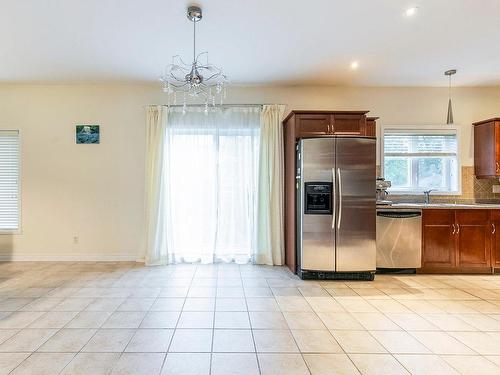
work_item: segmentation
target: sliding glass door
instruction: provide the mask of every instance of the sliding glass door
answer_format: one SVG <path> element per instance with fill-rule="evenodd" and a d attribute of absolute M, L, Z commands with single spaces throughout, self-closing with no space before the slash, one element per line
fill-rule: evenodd
<path fill-rule="evenodd" d="M 189 108 L 185 115 L 180 108 L 172 108 L 168 120 L 165 159 L 166 202 L 162 205 L 166 211 L 166 222 L 169 262 L 190 261 L 212 262 L 217 260 L 247 262 L 253 254 L 256 244 L 257 182 L 258 175 L 259 121 L 260 109 L 256 107 L 233 107 L 215 112 L 204 113 L 203 108 Z"/>

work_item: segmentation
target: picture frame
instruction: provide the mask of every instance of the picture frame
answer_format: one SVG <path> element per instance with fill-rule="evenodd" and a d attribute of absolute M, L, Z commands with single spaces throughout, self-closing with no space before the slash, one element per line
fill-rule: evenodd
<path fill-rule="evenodd" d="M 76 125 L 75 134 L 76 140 L 76 144 L 100 144 L 100 126 L 96 124 L 82 124 L 80 125 Z"/>

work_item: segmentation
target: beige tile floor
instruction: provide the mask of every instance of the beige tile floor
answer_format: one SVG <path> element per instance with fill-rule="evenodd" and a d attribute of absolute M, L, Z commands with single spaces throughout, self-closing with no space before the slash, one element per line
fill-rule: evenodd
<path fill-rule="evenodd" d="M 301 281 L 284 268 L 229 264 L 211 265 L 180 265 L 148 268 L 136 263 L 0 263 L 0 374 L 179 374 L 183 375 L 266 374 L 274 375 L 397 374 L 500 374 L 500 276 L 436 275 L 377 275 L 375 282 L 329 282 Z"/>

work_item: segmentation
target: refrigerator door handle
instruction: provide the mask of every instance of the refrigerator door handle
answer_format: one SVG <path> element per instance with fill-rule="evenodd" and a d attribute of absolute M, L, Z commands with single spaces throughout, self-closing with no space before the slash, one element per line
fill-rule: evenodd
<path fill-rule="evenodd" d="M 333 168 L 331 169 L 332 173 L 332 198 L 332 219 L 331 228 L 334 229 L 335 227 L 336 204 L 337 199 L 336 198 L 336 183 L 335 172 L 335 168 Z"/>
<path fill-rule="evenodd" d="M 338 189 L 339 205 L 338 216 L 337 225 L 337 229 L 340 229 L 342 216 L 342 188 L 341 169 L 339 168 L 337 168 L 338 182 Z"/>

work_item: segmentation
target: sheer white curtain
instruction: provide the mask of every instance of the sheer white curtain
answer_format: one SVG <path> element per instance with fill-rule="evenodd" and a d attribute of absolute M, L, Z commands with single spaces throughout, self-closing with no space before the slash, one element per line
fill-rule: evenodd
<path fill-rule="evenodd" d="M 175 107 L 170 109 L 165 134 L 163 176 L 164 185 L 162 208 L 164 212 L 165 243 L 161 245 L 164 262 L 199 261 L 208 263 L 217 260 L 247 262 L 255 252 L 256 240 L 257 193 L 260 121 L 260 107 L 232 107 L 206 113 L 202 107 L 189 107 L 184 114 L 182 108 Z"/>
<path fill-rule="evenodd" d="M 254 257 L 255 263 L 271 265 L 284 265 L 284 208 L 283 204 L 284 186 L 284 147 L 282 119 L 285 109 L 285 105 L 264 105 L 261 114 L 261 123 L 259 169 L 258 218 L 258 242 L 256 252 Z"/>
<path fill-rule="evenodd" d="M 158 106 L 149 106 L 146 112 L 146 175 L 145 198 L 145 215 L 146 219 L 145 238 L 145 262 L 149 265 L 156 265 L 165 263 L 167 260 L 165 249 L 166 244 L 165 217 L 164 202 L 165 190 L 164 155 L 166 135 L 166 123 L 168 119 L 168 112 L 166 107 Z"/>

